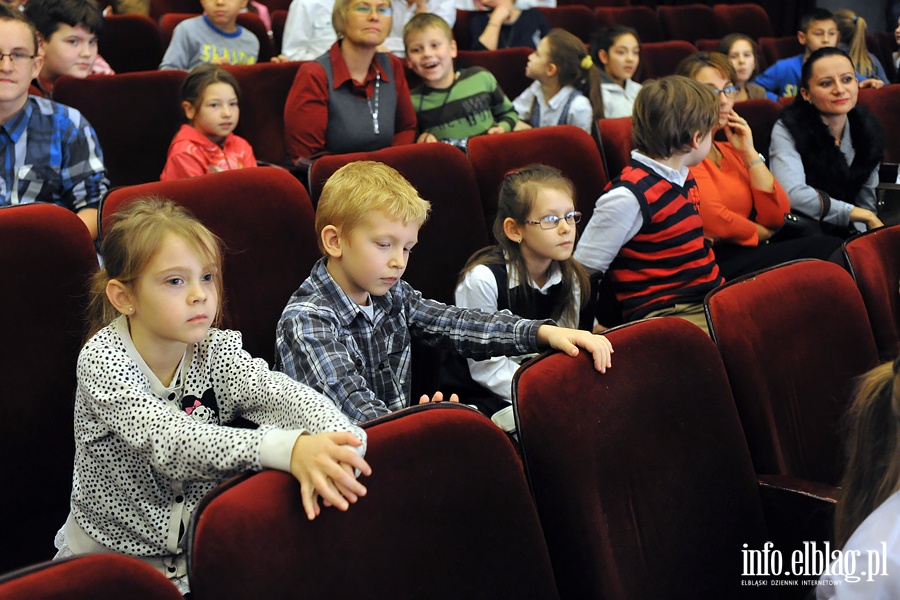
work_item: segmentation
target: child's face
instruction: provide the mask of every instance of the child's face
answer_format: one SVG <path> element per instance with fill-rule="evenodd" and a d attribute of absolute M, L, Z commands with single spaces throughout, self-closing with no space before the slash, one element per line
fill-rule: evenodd
<path fill-rule="evenodd" d="M 206 264 L 204 260 L 184 239 L 170 232 L 164 239 L 158 252 L 135 283 L 131 296 L 134 310 L 129 316 L 131 335 L 135 345 L 144 358 L 170 351 L 177 352 L 185 346 L 203 340 L 214 320 L 218 309 L 218 294 L 215 280 L 219 275 L 215 266 Z"/>
<path fill-rule="evenodd" d="M 233 131 L 238 123 L 240 111 L 237 96 L 232 86 L 226 83 L 219 82 L 208 85 L 205 89 L 199 107 L 196 108 L 188 102 L 182 103 L 185 113 L 192 126 L 215 143 L 220 144 L 224 141 L 225 137 Z"/>
<path fill-rule="evenodd" d="M 544 217 L 553 216 L 560 218 L 557 227 L 553 229 L 543 229 L 541 224 L 525 223 L 521 225 L 522 240 L 520 246 L 527 265 L 543 269 L 550 268 L 546 261 L 564 261 L 572 256 L 576 234 L 574 216 L 571 223 L 565 217 L 575 211 L 573 199 L 562 190 L 544 186 L 538 193 L 526 220 L 540 222 Z"/>
<path fill-rule="evenodd" d="M 625 80 L 632 78 L 640 63 L 640 46 L 637 39 L 632 34 L 624 34 L 615 39 L 608 51 L 601 49 L 598 53 L 598 57 L 602 64 L 607 75 L 616 83 L 624 85 Z"/>
<path fill-rule="evenodd" d="M 821 58 L 814 63 L 808 84 L 810 89 L 801 89 L 801 94 L 805 100 L 811 102 L 822 115 L 845 115 L 856 106 L 858 95 L 858 82 L 853 65 L 846 56 L 835 55 Z"/>
<path fill-rule="evenodd" d="M 421 30 L 410 33 L 407 40 L 406 56 L 407 64 L 423 81 L 429 87 L 441 89 L 447 88 L 453 83 L 455 75 L 453 67 L 453 60 L 457 55 L 457 47 L 455 41 L 448 39 L 446 33 L 436 27 L 427 27 Z"/>
<path fill-rule="evenodd" d="M 754 49 L 749 41 L 742 39 L 738 39 L 732 45 L 729 51 L 728 57 L 736 72 L 737 80 L 736 84 L 743 84 L 750 80 L 756 67 L 756 63 Z"/>
<path fill-rule="evenodd" d="M 63 75 L 84 78 L 90 74 L 98 52 L 97 35 L 88 31 L 83 25 L 79 24 L 73 27 L 66 24 L 60 24 L 58 28 L 43 45 L 45 57 L 42 75 L 52 81 Z"/>
<path fill-rule="evenodd" d="M 6 55 L 0 61 L 0 119 L 2 124 L 24 105 L 31 82 L 39 74 L 42 64 L 42 58 L 37 56 L 33 58 L 19 58 L 15 62 L 10 58 L 9 53 L 17 54 L 23 57 L 30 57 L 36 53 L 33 35 L 25 23 L 14 20 L 0 20 L 0 51 Z"/>
<path fill-rule="evenodd" d="M 813 21 L 809 26 L 806 32 L 798 32 L 798 41 L 806 47 L 807 54 L 814 52 L 820 48 L 825 47 L 833 47 L 837 46 L 839 39 L 839 33 L 835 21 L 829 19 L 820 21 Z"/>
<path fill-rule="evenodd" d="M 550 50 L 547 38 L 542 38 L 535 51 L 528 56 L 525 73 L 527 77 L 541 82 L 550 76 L 551 72 Z"/>
<path fill-rule="evenodd" d="M 729 96 L 721 91 L 731 86 L 733 82 L 729 81 L 718 69 L 710 66 L 706 66 L 699 70 L 694 77 L 696 81 L 714 90 L 719 90 L 717 97 L 719 109 L 719 115 L 718 126 L 722 127 L 726 125 L 734 105 L 734 95 Z"/>
<path fill-rule="evenodd" d="M 367 304 L 369 295 L 381 296 L 387 293 L 402 276 L 405 271 L 411 250 L 418 240 L 419 223 L 404 223 L 390 219 L 378 211 L 369 215 L 347 235 L 341 234 L 337 246 L 329 250 L 328 270 L 337 283 L 355 303 L 362 305 Z"/>
<path fill-rule="evenodd" d="M 210 21 L 217 27 L 222 30 L 229 33 L 236 30 L 236 20 L 237 16 L 247 5 L 248 0 L 201 0 L 201 4 Z"/>

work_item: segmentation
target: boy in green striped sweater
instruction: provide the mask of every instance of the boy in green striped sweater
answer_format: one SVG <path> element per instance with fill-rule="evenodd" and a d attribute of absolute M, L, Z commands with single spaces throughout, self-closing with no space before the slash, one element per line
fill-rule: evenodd
<path fill-rule="evenodd" d="M 407 65 L 422 78 L 423 84 L 411 91 L 412 102 L 416 111 L 419 130 L 418 142 L 447 142 L 465 150 L 469 138 L 475 135 L 504 133 L 512 130 L 518 121 L 515 109 L 490 72 L 480 67 L 473 67 L 455 71 L 452 63 L 458 52 L 450 27 L 441 17 L 429 13 L 421 13 L 414 16 L 405 27 L 403 31 Z"/>

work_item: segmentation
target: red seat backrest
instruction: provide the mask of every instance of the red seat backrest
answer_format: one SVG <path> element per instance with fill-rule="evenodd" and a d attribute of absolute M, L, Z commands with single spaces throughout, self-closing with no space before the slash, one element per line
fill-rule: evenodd
<path fill-rule="evenodd" d="M 687 4 L 685 5 L 661 5 L 657 7 L 657 12 L 664 31 L 670 40 L 684 40 L 692 43 L 698 39 L 708 39 L 720 37 L 715 15 L 711 6 L 704 4 Z"/>
<path fill-rule="evenodd" d="M 762 37 L 771 37 L 775 35 L 767 12 L 761 5 L 749 3 L 741 4 L 732 4 L 718 3 L 712 5 L 720 37 L 733 33 L 742 33 L 756 40 Z"/>
<path fill-rule="evenodd" d="M 658 78 L 675 74 L 678 64 L 685 58 L 696 52 L 697 48 L 692 43 L 681 40 L 668 41 L 642 44 L 641 51 L 641 68 L 639 72 L 641 81 Z"/>
<path fill-rule="evenodd" d="M 484 68 L 492 73 L 509 99 L 513 100 L 527 88 L 533 81 L 524 74 L 528 56 L 533 52 L 530 48 L 518 47 L 487 51 L 459 50 L 455 64 L 457 68 L 476 66 Z"/>
<path fill-rule="evenodd" d="M 98 40 L 99 54 L 104 57 L 116 73 L 156 70 L 160 63 L 163 52 L 158 26 L 154 20 L 147 16 L 134 14 L 113 14 L 104 18 L 104 24 Z"/>
<path fill-rule="evenodd" d="M 665 41 L 667 39 L 656 12 L 648 6 L 636 5 L 634 6 L 620 6 L 610 7 L 602 6 L 595 9 L 595 24 L 597 28 L 620 25 L 630 27 L 636 31 L 642 43 Z"/>

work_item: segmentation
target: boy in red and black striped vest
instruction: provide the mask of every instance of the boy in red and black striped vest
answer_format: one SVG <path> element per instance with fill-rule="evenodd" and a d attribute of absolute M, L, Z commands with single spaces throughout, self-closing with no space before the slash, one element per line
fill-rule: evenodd
<path fill-rule="evenodd" d="M 685 77 L 671 76 L 646 83 L 638 95 L 633 109 L 633 149 L 630 163 L 599 198 L 574 255 L 589 271 L 600 272 L 610 279 L 627 321 L 648 317 L 672 315 L 686 319 L 708 332 L 702 302 L 708 292 L 723 282 L 710 245 L 703 237 L 702 223 L 698 211 L 699 193 L 688 167 L 700 163 L 710 150 L 712 130 L 718 120 L 718 101 L 710 89 Z"/>

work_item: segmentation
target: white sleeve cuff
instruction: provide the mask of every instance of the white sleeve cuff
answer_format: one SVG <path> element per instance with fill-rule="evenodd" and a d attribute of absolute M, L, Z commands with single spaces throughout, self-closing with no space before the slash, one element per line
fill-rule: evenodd
<path fill-rule="evenodd" d="M 290 430 L 272 429 L 265 433 L 260 446 L 260 463 L 263 468 L 271 468 L 290 473 L 290 463 L 293 447 L 298 437 L 308 432 L 304 429 Z"/>

